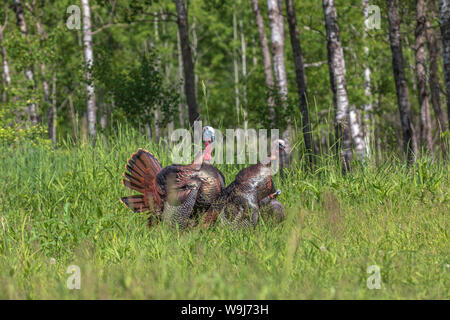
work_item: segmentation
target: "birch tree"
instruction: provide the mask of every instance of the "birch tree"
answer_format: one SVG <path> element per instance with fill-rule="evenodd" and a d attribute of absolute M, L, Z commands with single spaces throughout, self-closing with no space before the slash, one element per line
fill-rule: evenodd
<path fill-rule="evenodd" d="M 180 83 L 183 81 L 183 59 L 181 47 L 180 36 L 178 32 L 177 34 L 177 45 L 178 65 L 178 79 Z M 179 90 L 180 100 L 178 112 L 179 112 L 179 117 L 180 127 L 184 127 L 184 112 L 185 108 L 183 108 L 185 98 L 184 91 L 182 86 L 180 86 Z"/>
<path fill-rule="evenodd" d="M 177 15 L 178 31 L 180 39 L 181 51 L 183 60 L 185 93 L 188 107 L 189 121 L 192 128 L 193 128 L 194 122 L 198 117 L 198 109 L 197 105 L 195 88 L 194 67 L 192 57 L 191 49 L 189 44 L 188 23 L 188 19 L 186 10 L 184 4 L 183 0 L 174 0 L 176 5 Z"/>
<path fill-rule="evenodd" d="M 275 112 L 274 107 L 275 105 L 273 97 L 270 91 L 274 87 L 271 57 L 269 49 L 268 40 L 265 31 L 264 20 L 260 10 L 258 0 L 252 0 L 252 8 L 255 15 L 257 28 L 258 32 L 262 55 L 263 67 L 264 67 L 265 83 L 266 87 L 269 89 L 268 100 L 269 114 L 269 118 L 272 124 L 274 123 L 275 119 Z"/>
<path fill-rule="evenodd" d="M 348 118 L 350 126 L 351 135 L 355 146 L 356 152 L 363 161 L 365 160 L 365 156 L 364 137 L 363 132 L 361 129 L 359 113 L 355 106 L 350 106 L 348 112 Z"/>
<path fill-rule="evenodd" d="M 25 39 L 27 38 L 28 32 L 27 24 L 25 19 L 24 10 L 22 4 L 20 0 L 13 0 L 13 8 L 15 12 L 18 26 L 21 32 Z M 31 98 L 31 102 L 28 105 L 28 114 L 30 122 L 34 125 L 39 122 L 38 109 L 36 103 Z M 34 89 L 35 84 L 34 81 L 34 72 L 32 66 L 26 66 L 25 71 L 26 80 L 30 83 L 30 87 Z"/>
<path fill-rule="evenodd" d="M 242 111 L 244 124 L 244 128 L 246 131 L 248 126 L 247 111 L 247 88 L 246 84 L 247 78 L 247 45 L 245 37 L 243 22 L 242 15 L 242 11 L 239 17 L 239 23 L 238 21 L 239 27 L 240 36 L 241 50 L 241 66 L 243 82 L 242 87 Z"/>
<path fill-rule="evenodd" d="M 425 0 L 416 0 L 416 23 L 415 36 L 416 40 L 415 45 L 415 58 L 416 72 L 418 87 L 418 97 L 420 108 L 420 131 L 421 141 L 428 152 L 432 151 L 431 120 L 430 112 L 429 93 L 427 83 L 426 54 L 426 11 Z"/>
<path fill-rule="evenodd" d="M 346 71 L 343 51 L 339 36 L 336 7 L 333 0 L 323 0 L 323 4 L 327 41 L 328 61 L 331 86 L 333 93 L 333 97 L 335 109 L 335 122 L 337 145 L 340 150 L 341 163 L 343 172 L 349 171 L 352 159 L 351 140 L 351 135 L 348 118 L 349 103 L 348 99 L 345 74 Z"/>
<path fill-rule="evenodd" d="M 280 100 L 282 109 L 287 108 L 287 96 L 288 92 L 284 53 L 285 39 L 283 18 L 281 8 L 282 2 L 278 0 L 267 0 L 269 23 L 271 39 L 271 47 L 273 62 L 275 85 L 277 89 L 277 95 Z M 290 115 L 286 117 L 287 126 L 286 130 L 282 133 L 282 139 L 287 143 L 286 150 L 287 151 L 280 156 L 280 167 L 282 168 L 290 166 L 291 158 L 292 154 L 290 153 L 291 143 L 290 144 L 291 136 L 291 118 Z"/>
<path fill-rule="evenodd" d="M 364 136 L 365 158 L 369 159 L 371 155 L 371 134 L 373 130 L 372 125 L 372 119 L 371 115 L 373 107 L 372 103 L 371 80 L 371 71 L 369 63 L 368 64 L 367 59 L 364 68 L 364 93 L 366 98 L 366 102 L 363 106 L 364 115 L 363 119 L 364 129 Z M 363 36 L 365 40 L 367 31 L 368 33 L 369 5 L 369 0 L 362 0 L 363 11 L 364 21 L 364 31 Z M 367 58 L 369 55 L 369 48 L 366 44 L 364 47 L 364 53 Z"/>
<path fill-rule="evenodd" d="M 239 94 L 240 96 L 239 89 L 239 67 L 238 56 L 236 48 L 234 47 L 237 43 L 238 39 L 237 22 L 236 11 L 236 7 L 237 6 L 233 5 L 233 14 L 232 18 L 233 28 L 233 59 L 234 79 L 235 101 L 235 108 L 238 125 L 240 122 L 240 99 Z"/>
<path fill-rule="evenodd" d="M 446 96 L 448 119 L 448 126 L 450 129 L 450 0 L 438 0 L 439 8 L 439 14 L 441 34 L 443 46 L 443 52 L 444 66 L 445 78 Z"/>
<path fill-rule="evenodd" d="M 300 100 L 299 105 L 302 116 L 302 130 L 305 143 L 305 148 L 308 155 L 308 159 L 311 165 L 313 162 L 313 154 L 311 125 L 310 125 L 307 101 L 307 86 L 303 55 L 300 40 L 300 36 L 297 24 L 296 12 L 293 0 L 286 0 L 286 5 L 287 17 L 289 26 L 290 38 L 293 53 L 299 99 Z"/>
<path fill-rule="evenodd" d="M 288 90 L 287 85 L 287 80 L 285 67 L 284 50 L 284 28 L 283 17 L 281 13 L 279 4 L 278 0 L 267 0 L 268 13 L 271 38 L 271 48 L 273 60 L 273 65 L 275 82 L 281 101 L 286 102 Z"/>
<path fill-rule="evenodd" d="M 56 72 L 53 73 L 52 84 L 52 96 L 51 105 L 49 106 L 48 119 L 48 123 L 49 137 L 52 142 L 52 146 L 56 144 L 56 115 L 57 117 L 56 110 L 56 102 L 57 104 L 56 89 L 57 77 Z"/>
<path fill-rule="evenodd" d="M 3 34 L 8 22 L 8 14 L 7 10 L 8 10 L 7 6 L 5 3 L 4 11 L 5 17 L 3 22 L 0 26 L 0 51 L 2 58 L 3 76 L 4 86 L 6 87 L 10 87 L 11 85 L 11 79 L 8 60 L 5 47 L 3 45 Z M 4 89 L 2 97 L 3 101 L 7 101 L 7 91 L 5 90 Z"/>
<path fill-rule="evenodd" d="M 83 16 L 83 33 L 84 55 L 85 60 L 86 68 L 85 76 L 87 81 L 86 87 L 87 97 L 87 112 L 88 132 L 91 137 L 96 137 L 96 113 L 95 94 L 95 90 L 92 71 L 94 61 L 93 46 L 91 26 L 91 12 L 89 2 L 89 0 L 81 0 Z"/>
<path fill-rule="evenodd" d="M 154 115 L 155 139 L 158 144 L 161 138 L 161 132 L 159 123 L 160 119 L 160 107 L 157 105 L 155 106 Z M 159 41 L 159 28 L 158 24 L 159 20 L 158 15 L 155 11 L 154 18 L 154 32 L 155 42 Z M 160 59 L 158 59 L 158 63 L 157 65 L 160 72 L 162 71 L 162 68 Z M 151 49 L 155 50 L 156 44 L 156 42 Z"/>
<path fill-rule="evenodd" d="M 415 157 L 417 153 L 417 145 L 415 139 L 414 129 L 412 121 L 412 115 L 405 73 L 400 28 L 400 19 L 398 11 L 398 0 L 388 0 L 388 9 L 389 31 L 390 44 L 392 53 L 392 62 L 396 89 L 398 106 L 399 110 L 402 130 L 403 143 L 403 147 L 409 161 L 415 161 Z"/>

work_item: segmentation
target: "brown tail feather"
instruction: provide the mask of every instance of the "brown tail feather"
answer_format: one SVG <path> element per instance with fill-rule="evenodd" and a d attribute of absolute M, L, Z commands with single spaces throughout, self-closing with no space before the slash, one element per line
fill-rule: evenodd
<path fill-rule="evenodd" d="M 122 203 L 135 212 L 141 212 L 152 209 L 156 212 L 160 212 L 162 209 L 162 201 L 161 196 L 163 192 L 156 182 L 156 175 L 161 171 L 162 167 L 158 160 L 149 152 L 139 148 L 138 151 L 131 156 L 126 166 L 127 172 L 124 173 L 124 177 L 123 184 L 127 187 L 141 193 L 143 195 L 139 195 L 121 198 Z"/>
<path fill-rule="evenodd" d="M 142 212 L 146 211 L 150 209 L 148 202 L 146 201 L 145 200 L 143 195 L 134 195 L 136 196 L 122 197 L 120 200 L 123 204 L 135 212 L 135 213 Z"/>

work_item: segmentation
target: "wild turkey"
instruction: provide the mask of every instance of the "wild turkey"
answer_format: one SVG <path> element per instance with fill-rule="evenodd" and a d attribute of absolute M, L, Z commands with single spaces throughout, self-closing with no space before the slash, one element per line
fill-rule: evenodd
<path fill-rule="evenodd" d="M 276 223 L 280 223 L 282 221 L 286 218 L 286 211 L 284 207 L 280 202 L 276 200 L 276 197 L 281 194 L 281 190 L 277 190 L 275 193 L 271 193 L 268 197 L 264 198 L 259 204 L 260 209 L 259 212 L 260 216 L 266 221 L 272 221 Z"/>
<path fill-rule="evenodd" d="M 135 212 L 142 212 L 150 210 L 152 213 L 149 218 L 149 226 L 153 221 L 166 220 L 173 224 L 178 224 L 182 229 L 191 223 L 195 223 L 195 218 L 199 213 L 208 210 L 211 203 L 215 201 L 225 187 L 225 180 L 223 174 L 216 168 L 210 164 L 212 145 L 215 139 L 214 129 L 208 126 L 203 128 L 203 138 L 205 142 L 205 150 L 196 156 L 193 162 L 188 165 L 173 164 L 163 168 L 154 155 L 147 151 L 140 149 L 130 157 L 126 166 L 127 172 L 123 173 L 125 177 L 122 184 L 142 194 L 121 198 L 121 202 Z"/>
<path fill-rule="evenodd" d="M 285 217 L 284 207 L 277 201 L 271 202 L 280 192 L 276 191 L 274 185 L 271 175 L 271 160 L 277 160 L 280 150 L 284 150 L 285 144 L 283 140 L 279 139 L 272 142 L 271 152 L 271 156 L 262 163 L 261 162 L 243 169 L 238 173 L 235 179 L 223 192 L 215 203 L 211 207 L 206 214 L 204 218 L 204 225 L 209 226 L 218 219 L 226 224 L 239 227 L 248 226 L 254 226 L 257 224 L 260 210 L 264 208 L 271 212 Z"/>

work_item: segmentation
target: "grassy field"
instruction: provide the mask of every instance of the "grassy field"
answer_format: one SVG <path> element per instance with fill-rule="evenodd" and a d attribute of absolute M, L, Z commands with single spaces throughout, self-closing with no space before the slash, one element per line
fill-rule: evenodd
<path fill-rule="evenodd" d="M 146 228 L 146 214 L 134 214 L 119 202 L 119 197 L 132 193 L 121 185 L 122 172 L 128 156 L 140 146 L 154 152 L 164 165 L 171 163 L 166 146 L 149 145 L 142 137 L 119 134 L 109 141 L 99 141 L 95 147 L 63 145 L 55 150 L 28 145 L 14 148 L 1 147 L 0 186 L 0 299 L 120 299 L 124 298 L 167 299 L 449 299 L 450 278 L 449 221 L 450 205 L 448 164 L 437 165 L 426 159 L 419 160 L 416 165 L 408 168 L 395 159 L 389 159 L 377 167 L 369 164 L 344 177 L 333 161 L 322 158 L 314 172 L 308 173 L 299 167 L 293 168 L 281 180 L 278 175 L 274 181 L 283 192 L 280 198 L 288 210 L 288 219 L 278 226 L 263 222 L 254 230 L 234 231 L 220 226 L 207 230 L 199 228 L 186 231 L 175 230 L 163 225 Z M 69 290 L 66 285 L 69 265 L 79 265 L 81 273 L 81 290 Z M 367 268 L 372 265 L 380 266 L 381 273 L 381 289 L 369 290 L 366 283 L 368 277 Z M 240 166 L 220 165 L 229 183 L 238 171 Z"/>

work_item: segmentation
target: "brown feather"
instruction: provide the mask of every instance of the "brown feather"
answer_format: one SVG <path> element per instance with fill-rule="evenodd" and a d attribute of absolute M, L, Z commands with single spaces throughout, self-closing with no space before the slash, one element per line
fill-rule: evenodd
<path fill-rule="evenodd" d="M 142 212 L 149 210 L 149 206 L 145 202 L 145 198 L 141 195 L 134 195 L 136 196 L 124 197 L 120 199 L 123 204 L 127 207 L 134 211 L 135 213 Z"/>

